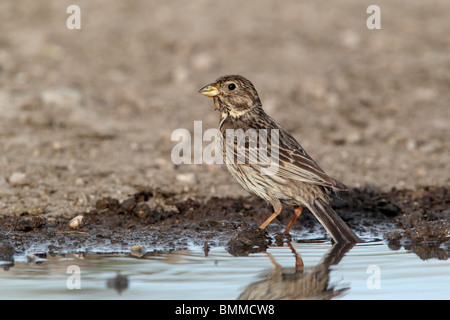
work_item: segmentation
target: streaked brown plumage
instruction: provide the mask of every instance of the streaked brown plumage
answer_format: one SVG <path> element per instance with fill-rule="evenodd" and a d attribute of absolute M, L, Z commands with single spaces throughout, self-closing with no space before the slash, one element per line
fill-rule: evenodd
<path fill-rule="evenodd" d="M 344 184 L 327 175 L 292 136 L 280 125 L 264 112 L 257 92 L 250 81 L 239 75 L 222 76 L 214 82 L 202 88 L 200 93 L 213 98 L 216 109 L 220 111 L 220 120 L 219 129 L 221 133 L 224 157 L 228 169 L 235 180 L 248 192 L 264 199 L 273 206 L 274 212 L 259 228 L 265 228 L 281 211 L 283 203 L 297 207 L 293 218 L 284 232 L 289 233 L 290 228 L 301 213 L 302 207 L 306 206 L 310 210 L 336 242 L 347 243 L 361 242 L 360 240 L 332 209 L 329 204 L 330 196 L 334 194 L 334 190 L 348 190 Z M 244 145 L 238 143 L 233 137 L 227 150 L 227 141 L 226 137 L 227 129 L 237 130 L 241 129 L 245 132 L 251 132 L 252 128 L 258 131 L 265 128 L 268 132 L 267 141 L 267 150 L 278 141 L 278 151 L 273 154 L 278 160 L 278 165 L 272 174 L 262 174 L 262 169 L 268 167 L 267 162 L 261 161 L 257 163 L 251 161 L 253 155 L 263 146 L 258 138 L 253 136 L 246 136 Z M 245 163 L 236 161 L 242 149 L 245 155 Z M 280 135 L 276 141 L 269 133 L 273 128 Z"/>

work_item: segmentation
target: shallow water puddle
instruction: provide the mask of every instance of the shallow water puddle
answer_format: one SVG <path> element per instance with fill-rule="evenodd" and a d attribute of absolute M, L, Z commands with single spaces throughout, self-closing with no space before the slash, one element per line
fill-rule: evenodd
<path fill-rule="evenodd" d="M 0 299 L 7 299 L 215 299 L 298 299 L 302 298 L 335 299 L 450 299 L 450 271 L 448 261 L 434 259 L 423 261 L 415 254 L 402 249 L 394 251 L 381 242 L 359 244 L 351 248 L 333 246 L 328 243 L 291 243 L 281 247 L 273 246 L 262 252 L 243 257 L 232 256 L 222 247 L 212 247 L 206 255 L 203 246 L 164 254 L 146 253 L 139 257 L 132 255 L 128 252 L 110 253 L 91 253 L 58 255 L 40 254 L 14 256 L 14 261 L 0 261 Z"/>

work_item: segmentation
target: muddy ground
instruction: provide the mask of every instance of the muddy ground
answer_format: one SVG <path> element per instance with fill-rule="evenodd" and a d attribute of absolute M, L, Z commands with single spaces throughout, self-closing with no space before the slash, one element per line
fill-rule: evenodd
<path fill-rule="evenodd" d="M 329 237 L 309 211 L 304 212 L 288 235 L 281 234 L 293 214 L 293 208 L 286 207 L 280 216 L 262 232 L 257 226 L 271 214 L 271 207 L 261 200 L 253 198 L 212 198 L 203 201 L 178 195 L 168 191 L 145 189 L 122 201 L 109 197 L 98 200 L 94 209 L 81 215 L 80 224 L 72 225 L 73 219 L 65 217 L 49 217 L 24 213 L 19 216 L 4 217 L 0 229 L 3 247 L 13 247 L 18 252 L 42 252 L 57 253 L 94 251 L 101 252 L 128 251 L 138 255 L 148 252 L 165 252 L 186 248 L 191 245 L 204 245 L 206 255 L 210 246 L 226 246 L 232 255 L 242 255 L 265 250 L 268 245 L 280 245 L 292 241 L 330 241 Z M 415 252 L 423 259 L 437 258 L 446 260 L 450 254 L 449 188 L 426 188 L 415 190 L 392 190 L 388 193 L 369 189 L 353 189 L 332 204 L 340 215 L 364 241 L 386 240 L 393 251 L 402 247 Z"/>
<path fill-rule="evenodd" d="M 445 258 L 448 252 L 450 145 L 450 19 L 450 2 L 443 0 L 381 3 L 381 30 L 369 30 L 366 25 L 368 3 L 355 0 L 310 2 L 289 0 L 282 3 L 266 0 L 255 2 L 164 1 L 19 1 L 7 0 L 0 3 L 0 240 L 23 252 L 42 244 L 42 250 L 59 251 L 99 247 L 112 249 L 140 244 L 151 250 L 178 248 L 194 243 L 211 245 L 226 244 L 238 231 L 260 223 L 272 212 L 270 206 L 246 195 L 220 165 L 192 164 L 173 165 L 171 133 L 182 127 L 193 133 L 194 121 L 202 121 L 202 129 L 216 128 L 218 120 L 211 101 L 198 94 L 198 89 L 222 75 L 236 73 L 246 76 L 255 84 L 266 111 L 288 129 L 327 172 L 352 187 L 334 206 L 343 218 L 366 239 L 387 238 L 392 247 L 431 244 L 432 252 L 415 249 L 422 257 L 437 256 Z M 294 240 L 325 237 L 307 212 L 295 226 Z M 77 3 L 81 9 L 81 31 L 66 28 L 67 6 Z M 270 241 L 286 241 L 275 234 L 290 219 L 288 209 L 269 229 Z M 69 220 L 78 215 L 84 215 L 84 226 L 76 230 L 67 228 Z"/>

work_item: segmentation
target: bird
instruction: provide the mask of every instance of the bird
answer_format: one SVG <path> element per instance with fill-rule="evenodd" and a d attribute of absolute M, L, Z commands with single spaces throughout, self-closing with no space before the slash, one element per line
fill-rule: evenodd
<path fill-rule="evenodd" d="M 264 111 L 257 91 L 252 83 L 242 75 L 226 75 L 203 87 L 199 91 L 202 95 L 213 98 L 215 108 L 220 114 L 219 131 L 219 143 L 225 164 L 232 177 L 248 192 L 263 199 L 272 206 L 274 210 L 273 214 L 258 227 L 264 230 L 281 212 L 283 203 L 294 207 L 294 214 L 283 233 L 289 234 L 292 226 L 301 214 L 304 207 L 308 208 L 332 238 L 335 243 L 356 243 L 361 241 L 358 237 L 330 206 L 330 200 L 337 195 L 336 191 L 348 191 L 348 186 L 326 174 L 290 133 Z M 271 162 L 265 152 L 260 151 L 264 149 L 271 149 Z M 244 133 L 244 140 L 236 132 Z"/>

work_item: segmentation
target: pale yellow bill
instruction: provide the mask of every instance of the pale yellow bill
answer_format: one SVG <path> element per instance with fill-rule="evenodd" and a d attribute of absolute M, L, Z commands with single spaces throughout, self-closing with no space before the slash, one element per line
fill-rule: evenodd
<path fill-rule="evenodd" d="M 214 97 L 218 95 L 219 94 L 219 90 L 216 87 L 209 85 L 206 86 L 199 90 L 199 92 L 204 95 L 210 97 Z"/>

